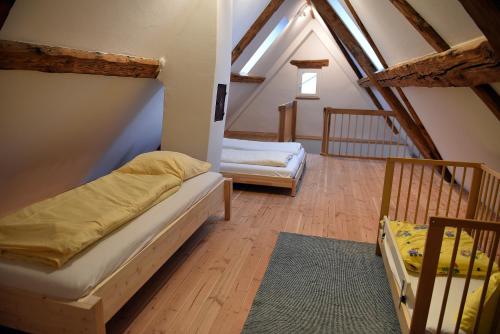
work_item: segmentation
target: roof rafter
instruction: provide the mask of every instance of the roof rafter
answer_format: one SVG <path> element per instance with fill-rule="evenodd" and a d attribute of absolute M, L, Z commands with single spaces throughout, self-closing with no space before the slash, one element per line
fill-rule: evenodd
<path fill-rule="evenodd" d="M 247 31 L 232 51 L 232 57 L 231 64 L 234 64 L 243 52 L 273 15 L 280 7 L 284 2 L 284 0 L 271 0 L 270 2 Z"/>
<path fill-rule="evenodd" d="M 426 142 L 423 136 L 415 124 L 413 120 L 404 107 L 391 90 L 388 88 L 380 86 L 374 77 L 375 68 L 368 57 L 352 34 L 331 6 L 327 0 L 312 0 L 318 13 L 319 13 L 329 28 L 335 32 L 370 79 L 396 114 L 399 122 L 409 136 L 417 147 L 424 157 L 429 158 L 438 159 L 438 153 L 432 150 Z"/>
<path fill-rule="evenodd" d="M 498 20 L 500 12 L 498 6 L 494 6 L 492 2 L 486 1 L 477 1 L 459 0 L 465 9 L 484 33 L 498 56 L 500 55 L 500 38 L 498 34 L 500 27 Z M 451 49 L 449 45 L 419 13 L 405 0 L 390 0 L 393 5 L 399 10 L 423 37 L 437 52 L 442 52 Z M 497 92 L 488 84 L 483 84 L 472 87 L 475 93 L 500 121 L 500 98 Z"/>
<path fill-rule="evenodd" d="M 416 125 L 427 142 L 428 145 L 441 157 L 437 147 L 421 121 L 419 117 L 409 100 L 401 88 L 397 86 L 396 90 L 401 99 L 405 105 L 407 110 L 412 117 Z M 349 0 L 344 0 L 346 4 L 354 19 L 377 56 L 382 65 L 387 69 L 388 65 L 380 51 L 371 37 L 369 33 Z"/>

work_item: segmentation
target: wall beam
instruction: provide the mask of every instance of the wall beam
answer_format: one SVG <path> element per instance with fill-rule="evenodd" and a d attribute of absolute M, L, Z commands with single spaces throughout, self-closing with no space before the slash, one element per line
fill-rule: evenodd
<path fill-rule="evenodd" d="M 235 73 L 231 73 L 230 81 L 232 82 L 247 83 L 256 83 L 258 84 L 264 82 L 266 78 L 261 76 L 256 76 L 240 75 Z"/>
<path fill-rule="evenodd" d="M 68 48 L 33 44 L 13 41 L 0 40 L 0 70 L 27 70 L 54 73 L 71 73 L 126 77 L 149 78 L 156 78 L 160 70 L 160 64 L 158 60 L 131 56 L 86 51 Z"/>
<path fill-rule="evenodd" d="M 443 52 L 417 58 L 385 69 L 374 74 L 374 78 L 382 87 L 406 87 L 410 86 L 425 87 L 466 87 L 473 86 L 500 81 L 500 58 L 496 57 L 494 52 L 487 40 L 481 37 L 461 44 Z M 363 78 L 358 82 L 364 87 L 373 84 L 369 78 Z"/>
<path fill-rule="evenodd" d="M 451 47 L 415 9 L 405 0 L 390 0 L 393 5 L 400 11 L 428 43 L 438 52 L 442 52 L 447 50 Z M 483 32 L 487 37 L 490 44 L 497 43 L 497 47 L 493 46 L 498 57 L 500 53 L 500 39 L 497 32 L 494 33 L 489 29 L 495 25 L 498 32 L 499 27 L 498 20 L 499 13 L 498 6 L 495 8 L 491 8 L 487 1 L 475 1 L 472 7 L 470 1 L 462 1 L 463 5 L 478 26 L 484 25 L 485 21 L 482 17 L 486 16 L 486 20 L 491 22 L 481 28 Z M 491 86 L 486 84 L 471 87 L 476 94 L 500 121 L 500 98 L 496 91 Z M 489 15 L 496 11 L 496 15 L 492 16 Z M 494 20 L 490 19 L 494 16 Z"/>
<path fill-rule="evenodd" d="M 232 59 L 231 64 L 234 64 L 236 61 L 262 28 L 269 20 L 272 16 L 280 7 L 283 4 L 284 0 L 271 0 L 270 2 L 259 16 L 251 26 L 232 51 Z"/>

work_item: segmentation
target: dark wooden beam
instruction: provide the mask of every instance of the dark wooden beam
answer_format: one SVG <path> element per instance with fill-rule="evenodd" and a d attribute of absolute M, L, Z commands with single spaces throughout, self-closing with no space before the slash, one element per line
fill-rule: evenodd
<path fill-rule="evenodd" d="M 248 76 L 240 75 L 235 73 L 231 73 L 230 81 L 232 82 L 247 83 L 255 83 L 259 84 L 265 81 L 265 77 L 257 76 Z"/>
<path fill-rule="evenodd" d="M 319 60 L 292 60 L 291 59 L 290 64 L 299 67 L 297 68 L 302 68 L 321 69 L 322 67 L 326 67 L 330 64 L 328 59 L 321 59 Z"/>
<path fill-rule="evenodd" d="M 284 0 L 271 0 L 270 2 L 244 35 L 239 42 L 232 51 L 232 65 L 238 59 L 245 49 L 251 42 L 262 28 L 269 20 L 272 16 L 279 8 L 283 4 Z"/>
<path fill-rule="evenodd" d="M 497 0 L 459 0 L 462 5 L 486 37 L 495 51 L 498 57 L 500 57 L 500 2 Z"/>
<path fill-rule="evenodd" d="M 459 45 L 441 53 L 437 53 L 411 60 L 388 68 L 373 75 L 375 79 L 382 87 L 406 87 L 410 86 L 427 87 L 467 87 L 500 81 L 500 59 L 495 56 L 494 52 L 486 39 L 482 37 Z M 372 85 L 371 81 L 367 78 L 363 78 L 358 82 L 363 86 Z"/>
<path fill-rule="evenodd" d="M 400 87 L 397 87 L 396 90 L 404 104 L 408 113 L 410 114 L 414 121 L 416 126 L 418 127 L 422 135 L 431 149 L 437 153 L 440 158 L 441 156 L 437 148 L 437 147 L 421 121 L 418 115 L 409 100 Z M 344 0 L 354 19 L 377 56 L 382 65 L 387 69 L 388 65 L 385 59 L 373 40 L 370 35 L 351 3 L 350 0 Z"/>
<path fill-rule="evenodd" d="M 427 23 L 413 7 L 405 0 L 389 0 L 406 18 L 409 22 L 420 34 L 436 51 L 441 52 L 449 49 L 450 47 L 446 41 L 437 33 L 431 25 Z"/>
<path fill-rule="evenodd" d="M 479 85 L 472 88 L 476 94 L 488 107 L 500 122 L 500 98 L 497 92 L 489 85 Z"/>
<path fill-rule="evenodd" d="M 440 52 L 447 51 L 450 47 L 448 44 L 418 12 L 405 0 L 390 0 L 394 5 L 407 19 L 416 29 L 427 42 L 433 47 L 435 51 Z M 496 91 L 487 84 L 471 87 L 476 94 L 499 120 L 500 108 L 500 98 Z M 488 1 L 475 1 L 471 9 L 470 15 L 475 15 L 473 18 L 479 26 L 485 23 L 482 19 L 485 15 L 489 17 L 491 13 L 495 11 L 495 8 L 488 7 L 486 13 L 484 6 L 492 3 Z M 492 25 L 486 25 L 483 33 L 490 33 L 489 40 L 491 46 L 493 40 L 499 40 L 498 33 L 493 33 L 489 30 Z M 498 25 L 498 18 L 500 15 L 497 4 L 495 19 L 493 24 L 497 24 L 497 29 L 500 29 L 500 25 Z M 498 49 L 495 50 L 497 57 L 500 55 Z M 398 86 L 397 90 L 402 90 Z"/>
<path fill-rule="evenodd" d="M 69 48 L 40 45 L 4 40 L 0 40 L 0 69 L 5 70 L 27 70 L 54 73 L 69 73 L 88 74 L 112 76 L 148 78 L 156 78 L 160 70 L 159 60 L 153 59 L 130 56 L 78 50 Z"/>
<path fill-rule="evenodd" d="M 15 0 L 0 0 L 0 29 L 2 28 L 5 21 L 9 14 L 9 13 L 15 2 Z"/>
<path fill-rule="evenodd" d="M 311 0 L 317 11 L 321 16 L 330 30 L 335 32 L 357 62 L 372 81 L 376 89 L 380 92 L 391 108 L 396 114 L 399 122 L 424 157 L 429 158 L 437 159 L 437 154 L 431 150 L 411 117 L 406 111 L 404 107 L 398 99 L 390 89 L 379 85 L 374 76 L 375 68 L 355 38 L 331 6 L 327 0 Z"/>

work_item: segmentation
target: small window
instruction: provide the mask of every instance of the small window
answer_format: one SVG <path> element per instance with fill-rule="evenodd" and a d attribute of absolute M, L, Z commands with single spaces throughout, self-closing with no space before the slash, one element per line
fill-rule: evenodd
<path fill-rule="evenodd" d="M 297 97 L 302 98 L 319 98 L 319 89 L 318 85 L 319 81 L 319 71 L 312 69 L 299 69 L 298 74 L 298 82 Z"/>

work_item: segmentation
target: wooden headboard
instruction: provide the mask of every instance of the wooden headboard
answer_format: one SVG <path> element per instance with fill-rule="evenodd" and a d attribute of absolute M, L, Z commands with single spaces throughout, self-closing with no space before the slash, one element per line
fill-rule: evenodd
<path fill-rule="evenodd" d="M 296 141 L 296 129 L 297 107 L 297 100 L 289 103 L 279 106 L 278 110 L 279 114 L 279 120 L 278 141 L 281 142 Z"/>

